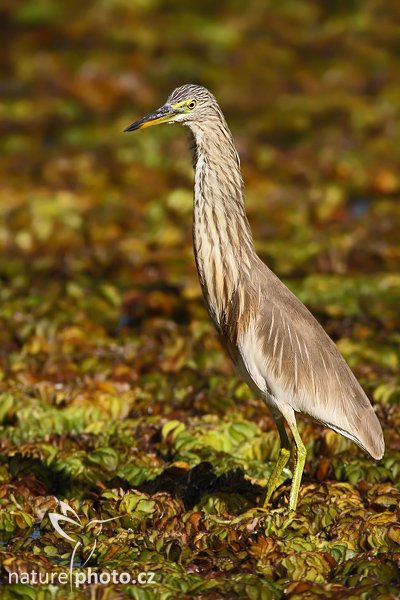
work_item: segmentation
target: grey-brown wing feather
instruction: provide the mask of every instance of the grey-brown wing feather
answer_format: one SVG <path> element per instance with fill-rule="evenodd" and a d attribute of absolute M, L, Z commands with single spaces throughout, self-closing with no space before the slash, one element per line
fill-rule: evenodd
<path fill-rule="evenodd" d="M 381 427 L 368 398 L 334 343 L 308 310 L 263 263 L 260 284 L 258 288 L 259 306 L 254 324 L 254 334 L 259 352 L 263 356 L 264 372 L 262 373 L 269 391 L 274 397 L 279 408 L 279 402 L 287 402 L 296 411 L 307 414 L 324 424 L 352 439 L 375 458 L 382 458 L 384 450 L 384 441 Z"/>

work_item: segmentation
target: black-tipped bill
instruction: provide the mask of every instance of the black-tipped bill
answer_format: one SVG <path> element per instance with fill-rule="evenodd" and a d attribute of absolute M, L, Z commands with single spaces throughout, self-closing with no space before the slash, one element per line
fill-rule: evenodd
<path fill-rule="evenodd" d="M 184 112 L 178 109 L 174 109 L 171 105 L 164 105 L 158 109 L 127 127 L 123 132 L 129 132 L 140 129 L 163 123 L 173 122 L 173 118 L 179 113 Z"/>

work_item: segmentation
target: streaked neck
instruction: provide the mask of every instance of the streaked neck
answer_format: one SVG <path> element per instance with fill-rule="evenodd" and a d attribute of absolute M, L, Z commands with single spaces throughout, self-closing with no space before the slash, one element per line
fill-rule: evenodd
<path fill-rule="evenodd" d="M 196 262 L 204 295 L 212 317 L 219 324 L 226 308 L 244 276 L 250 275 L 252 260 L 255 256 L 255 252 L 251 232 L 245 211 L 243 195 L 243 183 L 241 175 L 239 158 L 230 132 L 224 120 L 216 119 L 210 123 L 191 127 L 194 137 L 195 182 L 194 195 L 194 212 L 193 233 Z"/>

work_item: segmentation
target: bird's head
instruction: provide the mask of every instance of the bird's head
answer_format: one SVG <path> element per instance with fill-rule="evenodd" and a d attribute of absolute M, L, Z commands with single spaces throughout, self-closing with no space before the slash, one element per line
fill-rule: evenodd
<path fill-rule="evenodd" d="M 164 123 L 169 124 L 177 122 L 185 125 L 192 126 L 199 122 L 208 120 L 214 116 L 218 110 L 218 105 L 214 97 L 206 88 L 196 85 L 189 84 L 176 88 L 170 95 L 165 104 L 153 112 L 133 123 L 124 130 L 128 132 Z"/>

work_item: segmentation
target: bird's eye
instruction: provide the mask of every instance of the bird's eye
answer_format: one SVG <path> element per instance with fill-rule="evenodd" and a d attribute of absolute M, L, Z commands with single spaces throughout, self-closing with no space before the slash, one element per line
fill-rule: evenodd
<path fill-rule="evenodd" d="M 187 107 L 191 110 L 195 108 L 197 103 L 196 100 L 191 100 L 187 105 Z"/>

